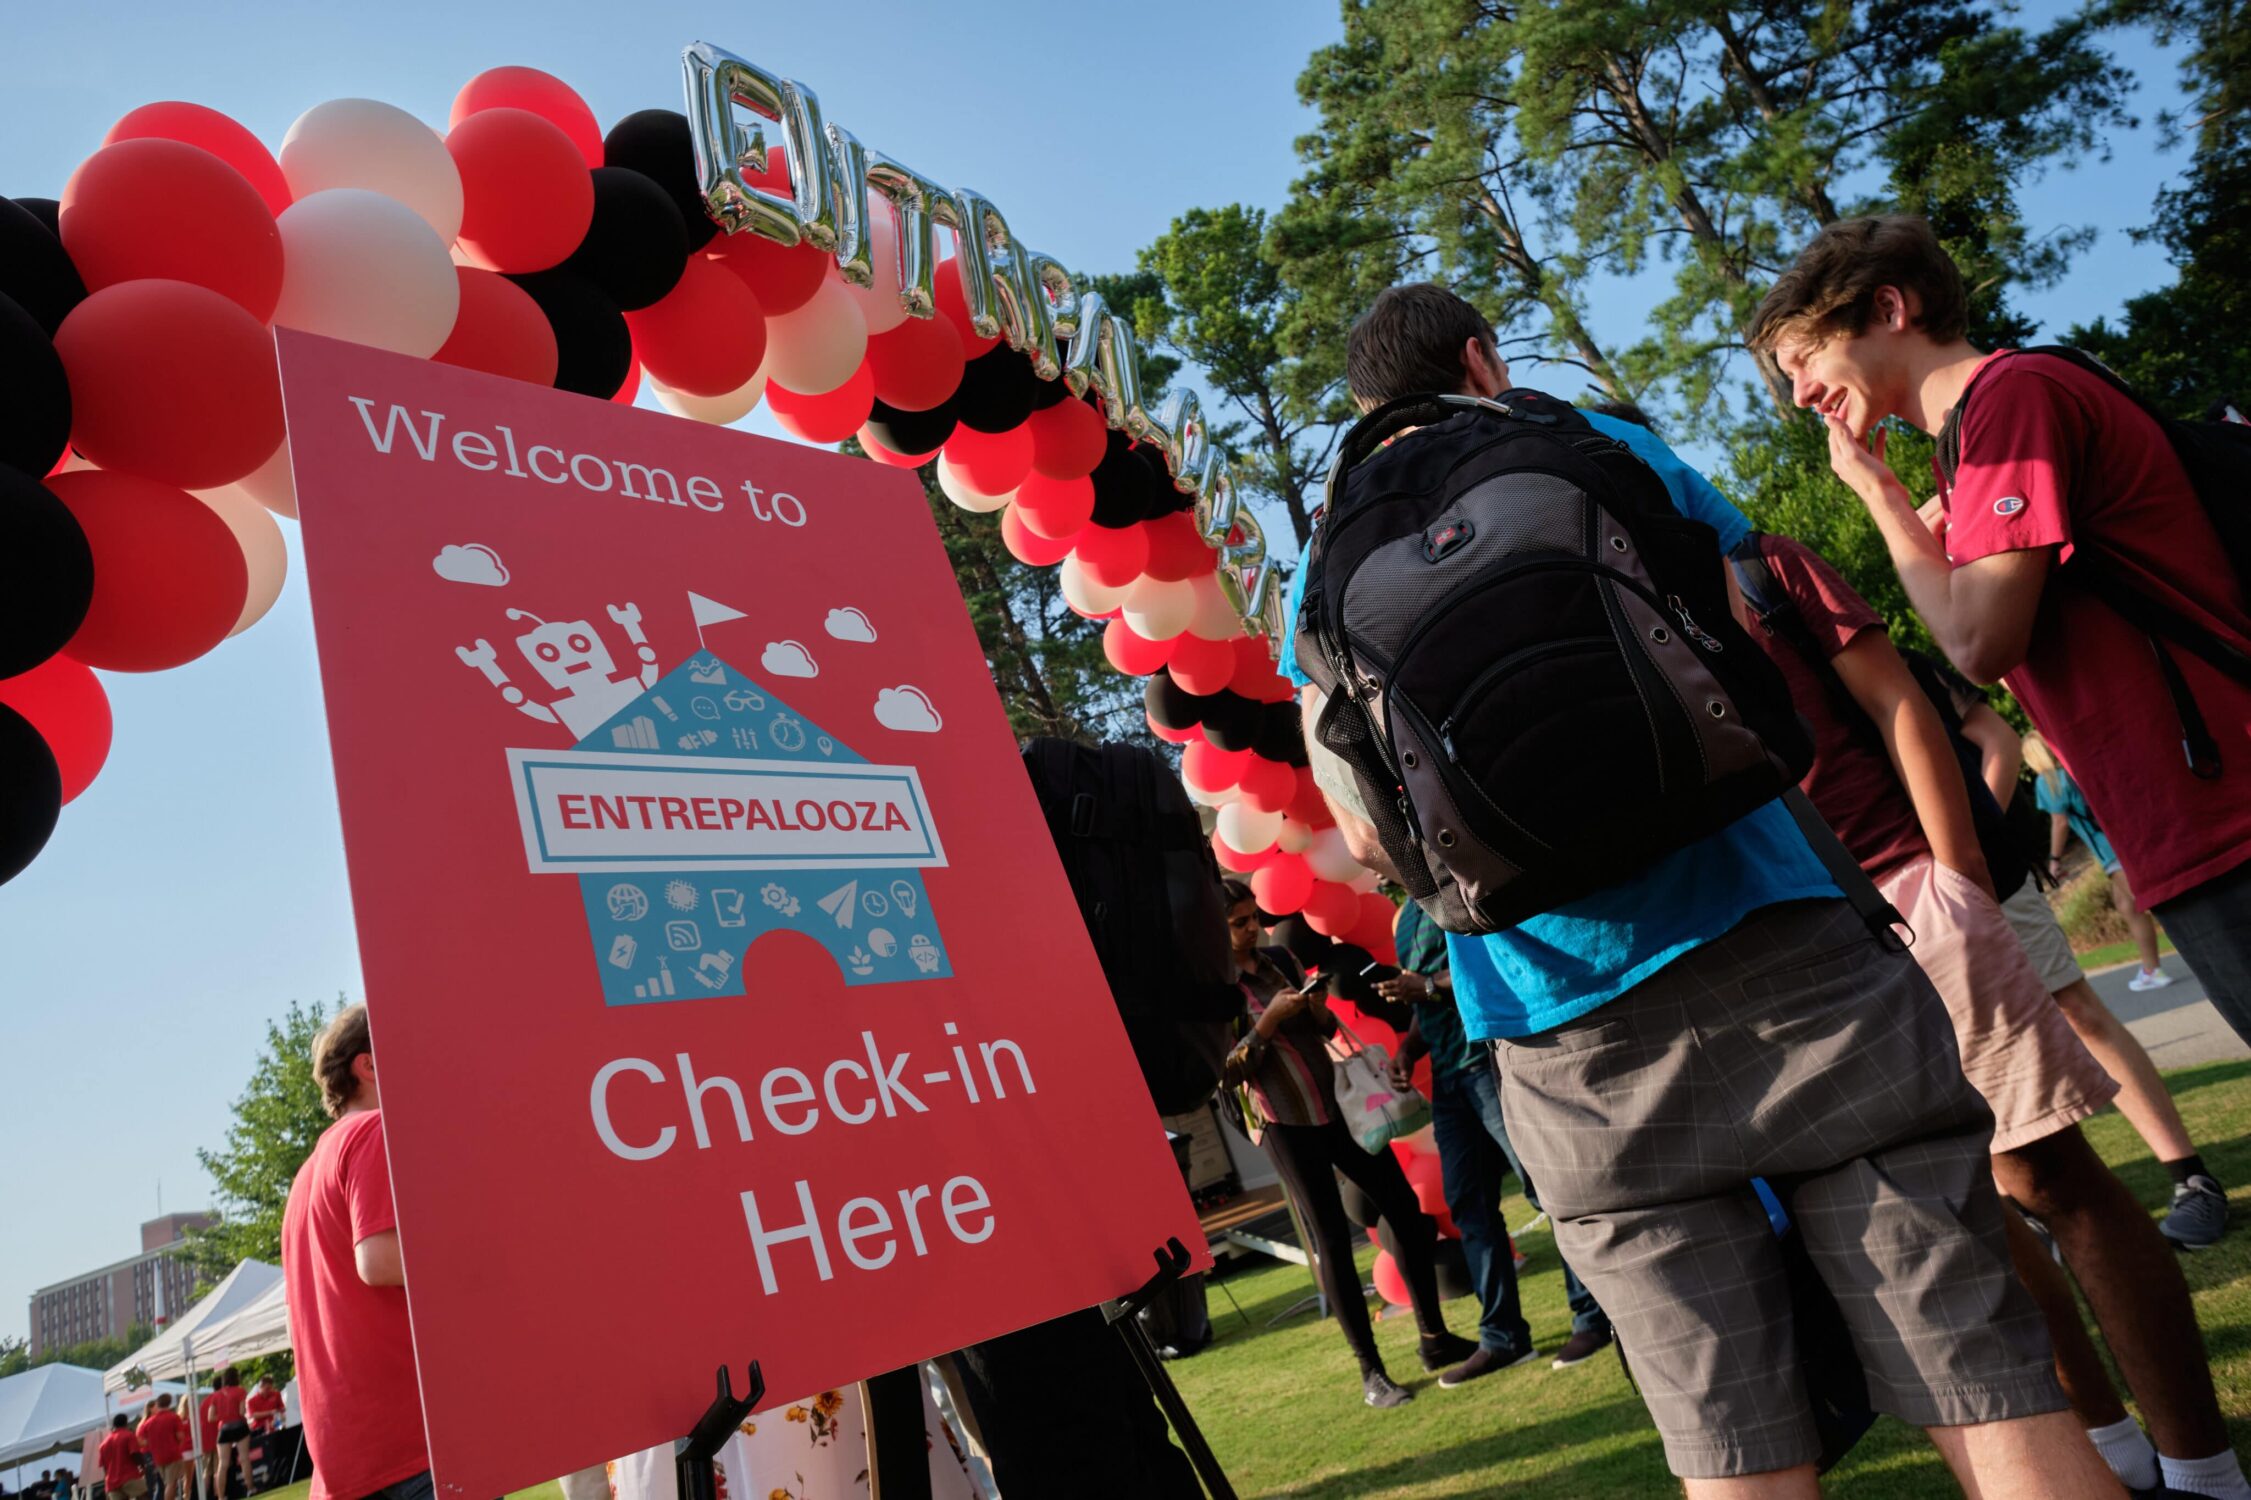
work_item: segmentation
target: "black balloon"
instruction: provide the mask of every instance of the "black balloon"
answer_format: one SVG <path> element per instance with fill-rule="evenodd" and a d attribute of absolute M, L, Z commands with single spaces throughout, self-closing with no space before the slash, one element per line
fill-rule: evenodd
<path fill-rule="evenodd" d="M 873 439 L 891 452 L 905 456 L 928 454 L 940 448 L 958 425 L 953 397 L 928 410 L 908 410 L 893 407 L 877 398 L 864 428 Z"/>
<path fill-rule="evenodd" d="M 1170 466 L 1161 448 L 1156 443 L 1144 441 L 1135 447 L 1134 454 L 1150 472 L 1151 482 L 1146 516 L 1151 519 L 1193 508 L 1195 497 L 1179 490 L 1175 484 Z"/>
<path fill-rule="evenodd" d="M 1301 733 L 1298 705 L 1294 702 L 1260 705 L 1260 722 L 1254 745 L 1256 752 L 1266 759 L 1286 764 L 1299 765 L 1308 763 Z"/>
<path fill-rule="evenodd" d="M 1164 729 L 1179 732 L 1201 722 L 1205 699 L 1182 688 L 1167 670 L 1161 669 L 1148 679 L 1144 691 L 1145 710 L 1152 721 Z"/>
<path fill-rule="evenodd" d="M 1092 518 L 1094 524 L 1112 528 L 1130 527 L 1147 517 L 1151 499 L 1149 476 L 1145 465 L 1135 457 L 1129 442 L 1122 433 L 1112 430 L 1107 434 L 1107 451 L 1091 474 L 1095 500 Z"/>
<path fill-rule="evenodd" d="M 617 304 L 591 281 L 561 268 L 509 277 L 532 297 L 548 320 L 557 342 L 558 364 L 554 388 L 607 399 L 617 393 L 632 369 L 631 333 Z"/>
<path fill-rule="evenodd" d="M 1036 379 L 1032 405 L 1032 411 L 1042 410 L 1060 403 L 1069 397 L 1069 389 L 1065 380 L 1059 375 L 1053 380 Z M 1059 344 L 1057 355 L 1059 365 L 1067 355 L 1067 347 Z"/>
<path fill-rule="evenodd" d="M 584 276 L 626 312 L 650 306 L 670 292 L 682 277 L 689 252 L 687 230 L 675 202 L 656 181 L 627 167 L 605 166 L 592 169 L 594 209 L 589 229 L 577 250 L 563 264 L 562 269 Z"/>
<path fill-rule="evenodd" d="M 0 293 L 0 369 L 9 372 L 8 400 L 0 405 L 0 466 L 12 467 L 36 478 L 48 474 L 68 443 L 72 411 L 67 375 L 48 335 L 31 316 L 6 295 Z"/>
<path fill-rule="evenodd" d="M 1031 412 L 1040 382 L 1027 359 L 1003 343 L 967 362 L 954 399 L 960 424 L 983 433 L 1007 433 L 1023 423 Z"/>
<path fill-rule="evenodd" d="M 1229 752 L 1254 749 L 1263 721 L 1262 706 L 1231 691 L 1223 691 L 1208 697 L 1200 722 L 1205 737 L 1218 749 Z"/>
<path fill-rule="evenodd" d="M 618 121 L 604 138 L 604 162 L 609 166 L 633 170 L 655 181 L 672 200 L 680 212 L 690 251 L 701 249 L 717 232 L 717 226 L 709 216 L 697 180 L 690 128 L 685 116 L 677 111 L 652 109 L 635 112 Z"/>
<path fill-rule="evenodd" d="M 0 704 L 0 884 L 12 879 L 35 859 L 53 832 L 62 803 L 62 782 L 56 759 L 38 731 L 16 711 Z"/>
<path fill-rule="evenodd" d="M 13 200 L 40 221 L 59 242 L 60 236 L 60 200 L 38 197 L 21 197 Z"/>
<path fill-rule="evenodd" d="M 36 478 L 0 467 L 0 678 L 13 677 L 48 660 L 72 638 L 87 615 L 93 584 L 93 560 L 85 535 L 68 508 Z"/>
<path fill-rule="evenodd" d="M 84 283 L 63 247 L 56 231 L 21 202 L 0 198 L 0 293 L 12 298 L 51 337 L 69 312 L 88 295 Z"/>

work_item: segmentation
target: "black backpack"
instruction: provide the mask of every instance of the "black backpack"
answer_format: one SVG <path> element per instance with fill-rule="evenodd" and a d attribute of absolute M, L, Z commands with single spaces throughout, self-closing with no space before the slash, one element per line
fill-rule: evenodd
<path fill-rule="evenodd" d="M 2166 645 L 2184 648 L 2235 680 L 2251 685 L 2251 654 L 2139 589 L 2096 549 L 2082 544 L 2057 575 L 2086 589 L 2147 636 L 2179 716 L 2188 763 L 2198 778 L 2213 779 L 2221 773 L 2221 754 L 2189 687 Z M 2098 359 L 2070 346 L 2050 345 L 2017 352 L 2054 356 L 2100 378 L 2135 404 L 2158 425 L 2184 469 L 2237 578 L 2251 588 L 2251 426 L 2223 420 L 2181 420 L 2158 410 Z M 1961 418 L 1981 378 L 2001 361 L 1989 360 L 1976 374 L 1944 422 L 1937 441 L 1936 460 L 1950 490 L 1959 468 Z"/>
<path fill-rule="evenodd" d="M 1497 399 L 1419 395 L 1378 407 L 1350 431 L 1330 476 L 1324 518 L 1309 547 L 1297 645 L 1298 664 L 1329 697 L 1314 733 L 1352 769 L 1372 823 L 1408 891 L 1443 930 L 1467 935 L 1496 931 L 1630 877 L 1662 856 L 1718 830 L 1797 785 L 1813 753 L 1780 671 L 1732 618 L 1716 533 L 1679 513 L 1661 479 L 1626 446 L 1596 431 L 1574 407 L 1536 391 L 1510 390 Z"/>
<path fill-rule="evenodd" d="M 1227 1025 L 1241 1009 L 1216 862 L 1184 785 L 1154 750 L 1124 743 L 1089 746 L 1052 738 L 1034 738 L 1023 745 L 1023 759 L 1157 1112 L 1174 1115 L 1200 1106 L 1212 1096 L 1231 1040 Z"/>
<path fill-rule="evenodd" d="M 2015 825 L 1994 798 L 1982 775 L 1982 751 L 1962 733 L 1961 717 L 1933 663 L 1913 652 L 1902 652 L 1903 659 L 1940 718 L 1962 770 L 1977 837 L 1998 897 L 2004 901 L 2031 879 L 2037 880 L 2035 857 L 2022 843 L 2021 825 Z M 1765 629 L 1797 652 L 1820 678 L 1834 711 L 1857 739 L 1879 756 L 1889 757 L 1880 731 L 1861 708 L 1822 651 L 1792 600 L 1778 583 L 1761 547 L 1766 534 L 1752 531 L 1736 547 L 1731 557 L 1743 596 Z"/>

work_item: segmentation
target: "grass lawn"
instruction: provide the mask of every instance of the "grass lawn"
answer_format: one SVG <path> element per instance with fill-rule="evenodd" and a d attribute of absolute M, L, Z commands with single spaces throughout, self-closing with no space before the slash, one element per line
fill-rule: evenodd
<path fill-rule="evenodd" d="M 2130 939 L 2087 950 L 2077 955 L 2081 968 L 2089 972 L 2138 959 L 2138 949 Z M 2159 934 L 2159 949 L 2161 957 L 2176 952 L 2168 935 L 2160 927 Z"/>
<path fill-rule="evenodd" d="M 1266 1322 L 1312 1289 L 1304 1268 L 1270 1263 L 1226 1281 L 1249 1324 L 1214 1284 L 1209 1297 L 1218 1342 L 1170 1368 L 1241 1495 L 1309 1500 L 1354 1497 L 1535 1497 L 1540 1500 L 1678 1496 L 1642 1406 L 1612 1353 L 1558 1373 L 1541 1361 L 1446 1392 L 1418 1366 L 1412 1317 L 1402 1309 L 1378 1322 L 1377 1336 L 1392 1376 L 1416 1391 L 1414 1402 L 1382 1413 L 1362 1405 L 1353 1361 L 1333 1323 L 1303 1313 L 1268 1331 Z M 2183 1069 L 2168 1077 L 2194 1139 L 2236 1199 L 2239 1228 L 2220 1247 L 2183 1259 L 2238 1451 L 2251 1453 L 2251 1280 L 2251 1116 L 2251 1062 Z M 1825 1482 L 1834 1500 L 1915 1500 L 1957 1492 L 1922 1434 L 1885 1418 Z M 1551 1351 L 1568 1333 L 1568 1318 L 1553 1240 L 1543 1227 L 1524 1237 L 1523 1299 L 1538 1344 Z M 2156 1211 L 2169 1199 L 2170 1180 L 2119 1115 L 2107 1110 L 2085 1125 L 2090 1139 L 2145 1204 Z M 1447 1306 L 1449 1326 L 1474 1333 L 1476 1304 L 1466 1299 Z M 1532 1215 L 1522 1198 L 1513 1196 L 1506 1203 L 1507 1222 L 1520 1225 Z"/>

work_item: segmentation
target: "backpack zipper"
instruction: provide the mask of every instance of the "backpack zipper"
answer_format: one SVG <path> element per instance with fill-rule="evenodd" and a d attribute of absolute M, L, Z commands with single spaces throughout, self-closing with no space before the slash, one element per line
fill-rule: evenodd
<path fill-rule="evenodd" d="M 1546 643 L 1514 652 L 1478 674 L 1457 698 L 1455 707 L 1437 727 L 1438 738 L 1449 760 L 1460 764 L 1452 736 L 1456 722 L 1469 704 L 1498 677 L 1553 657 L 1600 648 L 1614 648 L 1616 643 L 1612 635 L 1578 637 Z"/>

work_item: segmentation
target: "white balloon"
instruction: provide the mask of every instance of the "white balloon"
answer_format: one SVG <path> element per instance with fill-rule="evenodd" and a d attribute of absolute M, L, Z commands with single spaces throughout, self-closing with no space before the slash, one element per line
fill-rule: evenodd
<path fill-rule="evenodd" d="M 849 380 L 865 358 L 868 332 L 866 320 L 845 284 L 832 275 L 823 281 L 815 295 L 800 308 L 767 320 L 768 342 L 765 363 L 772 379 L 800 395 L 816 395 L 833 391 Z"/>
<path fill-rule="evenodd" d="M 1145 639 L 1153 641 L 1171 640 L 1187 630 L 1196 613 L 1198 602 L 1195 588 L 1190 582 L 1163 580 L 1144 574 L 1133 583 L 1123 602 L 1124 618 L 1128 626 Z"/>
<path fill-rule="evenodd" d="M 909 315 L 900 299 L 901 275 L 896 224 L 887 200 L 871 193 L 874 205 L 870 225 L 870 262 L 875 284 L 865 290 L 846 283 L 848 291 L 862 311 L 870 335 L 886 332 L 903 324 Z"/>
<path fill-rule="evenodd" d="M 277 515 L 294 519 L 298 514 L 289 445 L 286 435 L 273 454 L 250 474 L 226 488 L 238 490 Z"/>
<path fill-rule="evenodd" d="M 1206 573 L 1191 581 L 1195 596 L 1194 612 L 1186 627 L 1188 632 L 1208 640 L 1231 640 L 1243 633 L 1243 624 L 1240 616 L 1229 602 L 1224 589 L 1215 574 Z"/>
<path fill-rule="evenodd" d="M 644 372 L 643 377 L 658 402 L 673 414 L 709 424 L 725 426 L 739 420 L 757 407 L 763 397 L 767 382 L 767 367 L 763 362 L 751 379 L 733 392 L 713 397 L 696 396 L 671 389 Z"/>
<path fill-rule="evenodd" d="M 1237 801 L 1220 808 L 1216 826 L 1220 837 L 1233 849 L 1244 854 L 1258 854 L 1274 846 L 1281 832 L 1284 820 L 1283 814 L 1260 812 L 1245 802 Z"/>
<path fill-rule="evenodd" d="M 1206 789 L 1184 776 L 1183 782 L 1192 800 L 1205 807 L 1217 809 L 1239 800 L 1242 794 L 1240 786 L 1236 785 L 1218 789 Z"/>
<path fill-rule="evenodd" d="M 1315 830 L 1294 819 L 1287 819 L 1278 838 L 1278 843 L 1285 853 L 1304 854 L 1310 847 Z"/>
<path fill-rule="evenodd" d="M 447 341 L 459 309 L 459 280 L 445 246 L 422 218 L 397 200 L 367 189 L 334 188 L 298 199 L 278 220 L 285 253 L 284 280 L 273 323 L 427 359 Z"/>
<path fill-rule="evenodd" d="M 1127 588 L 1104 585 L 1091 577 L 1074 552 L 1064 558 L 1059 571 L 1059 586 L 1066 601 L 1084 615 L 1106 615 L 1120 607 L 1129 592 Z"/>
<path fill-rule="evenodd" d="M 305 112 L 290 127 L 277 158 L 294 198 L 301 199 L 332 188 L 358 188 L 380 193 L 406 205 L 428 224 L 446 246 L 459 235 L 463 211 L 463 192 L 458 170 L 441 137 L 419 119 L 395 106 L 369 99 L 350 98 L 327 101 Z"/>
<path fill-rule="evenodd" d="M 1340 883 L 1347 882 L 1363 868 L 1352 858 L 1341 831 L 1331 826 L 1315 833 L 1305 856 L 1308 865 L 1318 878 Z"/>
<path fill-rule="evenodd" d="M 228 524 L 244 556 L 248 579 L 248 591 L 242 612 L 228 636 L 238 635 L 264 616 L 275 602 L 287 576 L 288 554 L 285 541 L 272 512 L 245 493 L 238 484 L 195 493 Z"/>
<path fill-rule="evenodd" d="M 1001 509 L 1013 499 L 1014 491 L 998 495 L 988 495 L 978 490 L 941 454 L 936 463 L 937 480 L 942 492 L 958 507 L 973 513 L 989 513 Z"/>

